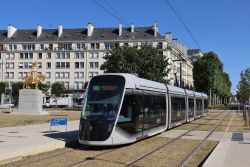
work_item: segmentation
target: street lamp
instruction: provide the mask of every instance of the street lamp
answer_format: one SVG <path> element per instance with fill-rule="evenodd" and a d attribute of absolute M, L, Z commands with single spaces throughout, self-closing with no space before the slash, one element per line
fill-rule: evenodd
<path fill-rule="evenodd" d="M 184 59 L 177 59 L 175 60 L 171 60 L 174 62 L 178 61 L 179 63 L 180 61 L 180 80 L 179 78 L 180 82 L 179 87 L 182 88 L 182 62 L 186 62 L 185 61 Z M 176 75 L 175 76 L 176 78 Z"/>

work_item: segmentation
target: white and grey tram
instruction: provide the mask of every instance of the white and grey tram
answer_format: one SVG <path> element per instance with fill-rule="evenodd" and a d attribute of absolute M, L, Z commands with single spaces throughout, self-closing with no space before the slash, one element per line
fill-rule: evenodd
<path fill-rule="evenodd" d="M 79 141 L 81 144 L 98 146 L 113 145 L 119 145 L 132 143 L 147 137 L 152 136 L 174 127 L 193 120 L 207 114 L 208 110 L 208 98 L 206 94 L 195 92 L 164 84 L 140 78 L 130 74 L 105 74 L 93 77 L 89 83 L 86 93 L 80 120 L 79 133 Z"/>

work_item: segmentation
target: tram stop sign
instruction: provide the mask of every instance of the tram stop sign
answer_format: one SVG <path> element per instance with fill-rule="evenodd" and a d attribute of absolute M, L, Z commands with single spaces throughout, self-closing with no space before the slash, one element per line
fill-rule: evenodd
<path fill-rule="evenodd" d="M 67 125 L 67 118 L 51 118 L 51 126 L 58 126 L 63 125 Z"/>
<path fill-rule="evenodd" d="M 50 125 L 50 134 L 51 132 L 51 128 L 52 126 L 56 126 L 65 125 L 66 127 L 66 133 L 67 131 L 67 118 L 51 118 Z"/>

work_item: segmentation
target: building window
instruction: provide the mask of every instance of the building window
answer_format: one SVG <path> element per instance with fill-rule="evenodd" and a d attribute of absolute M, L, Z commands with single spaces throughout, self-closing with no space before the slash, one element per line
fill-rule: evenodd
<path fill-rule="evenodd" d="M 163 43 L 162 42 L 158 42 L 158 46 L 157 47 L 158 49 L 162 49 L 163 47 Z"/>
<path fill-rule="evenodd" d="M 14 69 L 14 63 L 6 63 L 6 68 L 9 69 Z"/>
<path fill-rule="evenodd" d="M 38 59 L 42 59 L 42 53 L 38 53 Z"/>
<path fill-rule="evenodd" d="M 74 74 L 74 78 L 84 78 L 84 72 L 75 72 Z"/>
<path fill-rule="evenodd" d="M 26 45 L 22 45 L 24 51 L 25 50 L 35 50 L 35 44 L 24 44 Z"/>
<path fill-rule="evenodd" d="M 51 67 L 51 62 L 47 62 L 47 69 L 50 69 Z"/>
<path fill-rule="evenodd" d="M 69 82 L 64 82 L 64 84 L 63 84 L 65 89 L 69 89 Z"/>
<path fill-rule="evenodd" d="M 99 62 L 89 62 L 89 68 L 99 68 Z"/>
<path fill-rule="evenodd" d="M 77 43 L 76 46 L 77 50 L 82 50 L 82 49 L 86 50 L 86 46 L 85 43 Z"/>
<path fill-rule="evenodd" d="M 9 44 L 9 49 L 10 51 L 17 50 L 17 45 L 15 44 Z"/>
<path fill-rule="evenodd" d="M 56 62 L 56 68 L 70 68 L 70 62 Z"/>
<path fill-rule="evenodd" d="M 51 78 L 51 72 L 46 72 L 46 77 L 47 79 Z"/>
<path fill-rule="evenodd" d="M 76 52 L 75 55 L 75 59 L 83 59 L 84 57 L 84 53 L 86 52 Z"/>
<path fill-rule="evenodd" d="M 99 58 L 99 53 L 97 52 L 90 52 L 90 57 L 89 58 L 95 59 Z"/>
<path fill-rule="evenodd" d="M 58 46 L 58 50 L 72 50 L 72 44 L 70 43 L 59 43 Z"/>
<path fill-rule="evenodd" d="M 89 72 L 89 78 L 91 78 L 98 75 L 98 72 Z"/>
<path fill-rule="evenodd" d="M 37 68 L 40 69 L 42 68 L 42 62 L 38 62 L 37 64 Z"/>
<path fill-rule="evenodd" d="M 6 59 L 11 60 L 13 60 L 15 57 L 15 53 L 6 53 Z"/>
<path fill-rule="evenodd" d="M 48 50 L 53 50 L 53 44 L 49 44 Z"/>
<path fill-rule="evenodd" d="M 91 43 L 91 49 L 94 50 L 98 50 L 100 48 L 100 44 L 98 43 Z"/>
<path fill-rule="evenodd" d="M 84 68 L 84 62 L 75 62 L 75 68 Z"/>
<path fill-rule="evenodd" d="M 57 54 L 56 58 L 59 59 L 70 59 L 70 52 L 61 52 L 57 53 Z"/>
<path fill-rule="evenodd" d="M 83 82 L 74 82 L 74 89 L 83 89 Z"/>
<path fill-rule="evenodd" d="M 18 74 L 18 78 L 21 79 L 22 79 L 28 75 L 28 72 L 19 72 Z"/>
<path fill-rule="evenodd" d="M 40 49 L 43 50 L 44 50 L 44 44 L 40 44 Z"/>
<path fill-rule="evenodd" d="M 105 49 L 108 50 L 112 50 L 114 48 L 114 44 L 112 43 L 105 43 Z"/>
<path fill-rule="evenodd" d="M 20 53 L 20 54 L 19 58 L 22 59 L 33 59 L 33 53 Z"/>
<path fill-rule="evenodd" d="M 51 59 L 51 53 L 47 53 L 47 59 Z"/>
<path fill-rule="evenodd" d="M 67 78 L 65 79 L 69 78 L 69 74 L 70 76 L 69 72 L 57 72 L 54 74 L 56 74 L 55 76 L 57 79 L 60 78 L 64 79 Z"/>
<path fill-rule="evenodd" d="M 14 77 L 14 72 L 6 72 L 5 74 L 5 78 L 8 79 L 13 79 Z"/>

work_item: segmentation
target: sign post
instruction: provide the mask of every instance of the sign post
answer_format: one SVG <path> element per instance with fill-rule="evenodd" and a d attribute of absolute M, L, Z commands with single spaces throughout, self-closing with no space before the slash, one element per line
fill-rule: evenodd
<path fill-rule="evenodd" d="M 56 126 L 65 125 L 66 127 L 66 133 L 67 131 L 67 121 L 68 123 L 67 118 L 51 118 L 50 125 L 50 134 L 51 132 L 51 128 L 52 126 Z"/>

